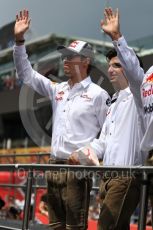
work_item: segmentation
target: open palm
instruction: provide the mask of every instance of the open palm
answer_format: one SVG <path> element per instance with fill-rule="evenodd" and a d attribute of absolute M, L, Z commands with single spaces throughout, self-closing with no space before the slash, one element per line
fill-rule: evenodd
<path fill-rule="evenodd" d="M 16 37 L 20 37 L 24 35 L 24 33 L 28 30 L 30 25 L 29 12 L 27 10 L 23 10 L 22 12 L 21 10 L 19 15 L 16 15 L 16 21 L 14 29 L 14 33 Z"/>
<path fill-rule="evenodd" d="M 119 15 L 118 10 L 113 12 L 111 8 L 106 8 L 104 12 L 104 20 L 101 21 L 101 27 L 106 34 L 110 35 L 115 33 L 119 33 L 120 28 L 118 27 L 120 27 L 119 24 Z"/>

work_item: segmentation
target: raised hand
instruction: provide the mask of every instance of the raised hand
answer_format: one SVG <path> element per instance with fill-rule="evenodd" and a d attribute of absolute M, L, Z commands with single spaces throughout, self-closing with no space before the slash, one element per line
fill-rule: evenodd
<path fill-rule="evenodd" d="M 20 11 L 20 14 L 17 14 L 16 17 L 16 21 L 14 29 L 15 40 L 18 41 L 18 40 L 22 40 L 24 39 L 24 35 L 25 33 L 29 28 L 30 23 L 29 12 L 28 10 L 27 10 Z"/>
<path fill-rule="evenodd" d="M 104 13 L 104 18 L 105 19 L 101 20 L 101 27 L 105 33 L 111 37 L 113 41 L 114 40 L 118 40 L 119 37 L 121 37 L 120 29 L 119 18 L 119 13 L 117 8 L 114 12 L 112 9 L 113 8 L 105 8 Z"/>

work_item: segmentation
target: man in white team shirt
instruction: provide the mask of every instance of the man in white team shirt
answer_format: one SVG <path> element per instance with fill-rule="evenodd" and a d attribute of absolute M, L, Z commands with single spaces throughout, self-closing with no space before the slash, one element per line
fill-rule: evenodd
<path fill-rule="evenodd" d="M 107 9 L 109 20 L 109 30 L 107 30 L 107 34 L 111 37 L 113 36 L 110 34 L 114 34 L 112 40 L 114 40 L 113 43 L 118 55 L 118 57 L 121 63 L 124 68 L 126 75 L 131 86 L 131 89 L 133 93 L 135 100 L 140 104 L 142 100 L 144 110 L 142 111 L 140 108 L 139 113 L 140 117 L 145 119 L 145 125 L 143 125 L 142 129 L 143 133 L 143 137 L 141 141 L 140 148 L 142 151 L 146 152 L 146 158 L 148 155 L 149 159 L 153 156 L 153 67 L 150 68 L 145 74 L 137 63 L 137 58 L 134 51 L 127 44 L 127 43 L 124 38 L 120 33 L 119 16 L 118 9 L 115 14 L 115 11 L 114 13 L 111 8 Z M 151 178 L 151 185 L 149 191 L 152 206 L 153 208 L 153 193 L 152 189 L 153 187 L 152 183 L 153 183 Z M 152 166 L 152 163 L 149 161 L 146 162 L 150 164 L 150 162 Z M 153 218 L 153 211 L 152 213 L 152 220 Z M 153 225 L 153 220 L 152 223 Z"/>
<path fill-rule="evenodd" d="M 121 63 L 124 68 L 126 75 L 131 86 L 134 97 L 139 103 L 142 99 L 142 101 L 144 109 L 144 113 L 143 115 L 141 110 L 140 112 L 140 116 L 144 116 L 145 118 L 145 133 L 143 138 L 141 142 L 141 150 L 146 151 L 150 151 L 150 153 L 153 149 L 153 67 L 150 68 L 145 74 L 137 63 L 137 58 L 135 53 L 132 48 L 128 47 L 126 40 L 124 38 L 120 32 L 119 17 L 118 9 L 115 14 L 110 7 L 108 10 L 109 18 L 109 22 L 111 25 L 110 31 L 106 32 L 111 36 L 110 32 L 111 33 L 114 33 L 114 41 L 113 43 L 116 50 Z"/>
<path fill-rule="evenodd" d="M 31 87 L 39 93 L 50 98 L 52 106 L 53 112 L 52 148 L 52 157 L 49 163 L 57 163 L 62 164 L 67 163 L 72 152 L 93 140 L 98 134 L 103 125 L 107 113 L 109 97 L 106 91 L 92 82 L 89 74 L 89 70 L 91 66 L 91 62 L 94 57 L 91 45 L 83 41 L 73 41 L 68 47 L 60 46 L 59 45 L 58 50 L 62 55 L 65 75 L 69 77 L 69 81 L 58 84 L 53 83 L 48 79 L 33 70 L 27 56 L 24 44 L 24 33 L 29 29 L 30 21 L 28 11 L 25 10 L 20 12 L 20 14 L 16 16 L 16 21 L 14 31 L 16 44 L 14 47 L 14 61 L 18 76 L 23 82 Z M 87 221 L 89 201 L 91 186 L 91 180 L 87 178 L 78 179 L 72 175 L 62 171 L 57 174 L 51 172 L 48 176 L 48 202 L 50 226 L 54 229 L 62 230 L 67 229 L 77 229 L 83 230 L 87 229 Z M 73 164 L 73 159 L 70 160 Z"/>
<path fill-rule="evenodd" d="M 144 116 L 142 103 L 137 96 L 133 98 L 133 85 L 129 85 L 124 67 L 117 56 L 116 50 L 112 48 L 106 55 L 108 63 L 108 76 L 116 91 L 116 92 L 113 96 L 112 101 L 114 101 L 107 112 L 107 117 L 104 123 L 101 134 L 99 139 L 96 139 L 90 143 L 90 146 L 80 149 L 73 155 L 77 157 L 77 152 L 86 152 L 86 148 L 90 152 L 94 151 L 98 157 L 103 159 L 103 166 L 127 166 L 142 165 L 144 162 L 146 157 L 146 153 L 140 151 L 140 143 L 143 136 L 144 127 L 143 114 Z M 100 193 L 101 207 L 98 225 L 98 230 L 107 230 L 111 229 L 120 230 L 129 230 L 130 218 L 139 201 L 140 195 L 140 177 L 137 175 L 128 175 L 121 173 L 114 172 L 114 177 L 112 172 L 105 174 L 100 186 Z M 116 33 L 107 33 L 112 30 L 114 27 L 111 22 L 111 18 L 114 21 L 117 14 L 115 13 L 110 16 L 110 9 L 106 9 L 104 13 L 106 18 L 102 21 L 101 28 L 111 37 L 113 41 L 116 39 Z M 141 62 L 136 57 L 135 66 L 140 66 Z M 140 67 L 140 73 L 143 74 L 143 69 Z"/>

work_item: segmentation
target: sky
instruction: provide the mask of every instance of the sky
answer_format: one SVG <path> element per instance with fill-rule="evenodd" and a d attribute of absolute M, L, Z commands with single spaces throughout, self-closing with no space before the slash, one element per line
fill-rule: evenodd
<path fill-rule="evenodd" d="M 103 11 L 106 6 L 110 6 L 114 9 L 118 7 L 120 11 L 121 27 L 121 31 L 124 35 L 128 41 L 130 41 L 147 36 L 153 35 L 153 0 L 0 0 L 0 27 L 2 27 L 6 24 L 14 20 L 16 13 L 23 9 L 27 9 L 30 11 L 32 36 L 35 38 L 49 34 L 55 33 L 59 35 L 74 36 L 88 38 L 99 39 L 97 40 L 106 39 L 105 36 L 101 31 L 100 28 L 100 21 L 103 16 Z"/>

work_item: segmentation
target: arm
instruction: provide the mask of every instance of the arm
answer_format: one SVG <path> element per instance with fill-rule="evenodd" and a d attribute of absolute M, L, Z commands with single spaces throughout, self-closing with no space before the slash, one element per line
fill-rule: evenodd
<path fill-rule="evenodd" d="M 32 88 L 40 94 L 44 96 L 51 97 L 52 99 L 53 95 L 53 87 L 55 87 L 56 86 L 52 85 L 51 81 L 37 72 L 32 68 L 27 56 L 25 47 L 24 45 L 20 46 L 14 46 L 14 50 L 13 55 L 16 71 L 18 76 L 24 83 Z"/>
<path fill-rule="evenodd" d="M 110 97 L 106 91 L 105 90 L 101 90 L 103 91 L 95 98 L 94 103 L 95 113 L 99 123 L 100 128 L 102 129 L 104 122 L 106 118 L 107 111 L 111 103 L 111 101 Z"/>
<path fill-rule="evenodd" d="M 82 147 L 71 154 L 68 160 L 70 164 L 75 164 L 75 165 L 79 164 L 88 165 L 99 165 L 98 159 L 103 159 L 104 153 L 106 148 L 105 137 L 106 139 L 105 130 L 106 129 L 105 127 L 106 121 L 103 126 L 103 128 L 100 135 L 99 139 L 94 139 L 90 144 L 83 147 Z"/>
<path fill-rule="evenodd" d="M 69 156 L 69 163 L 72 164 L 76 164 L 74 165 L 80 164 L 80 163 L 85 165 L 86 164 L 88 163 L 88 165 L 98 165 L 99 163 L 97 157 L 101 159 L 102 158 L 101 154 L 103 146 L 102 140 L 100 139 L 94 139 L 94 141 L 88 145 L 84 147 L 82 147 L 74 152 Z M 99 123 L 99 127 L 100 125 L 101 129 L 104 123 L 109 105 L 111 102 L 110 96 L 108 94 L 105 90 L 102 90 L 100 94 L 95 98 L 93 107 L 95 108 L 95 114 Z M 101 138 L 104 138 L 102 137 L 103 135 L 101 131 Z M 91 158 L 89 154 L 89 153 L 91 153 Z"/>
<path fill-rule="evenodd" d="M 132 92 L 135 98 L 140 101 L 141 100 L 140 91 L 140 86 L 142 83 L 144 76 L 144 72 L 142 68 L 140 66 L 139 61 L 134 51 L 134 50 L 129 47 L 128 47 L 127 43 L 122 35 L 120 31 L 119 16 L 118 8 L 117 10 L 113 12 L 111 8 L 106 8 L 104 12 L 104 16 L 105 16 L 104 20 L 101 21 L 101 27 L 106 34 L 112 39 L 113 43 L 118 55 L 118 57 L 124 70 L 125 75 L 128 79 L 130 86 Z"/>
<path fill-rule="evenodd" d="M 18 77 L 23 80 L 23 82 L 31 87 L 35 90 L 42 95 L 52 97 L 53 89 L 53 87 L 50 80 L 39 74 L 39 73 L 32 69 L 31 65 L 28 59 L 28 55 L 26 54 L 26 50 L 24 44 L 23 46 L 24 40 L 24 36 L 25 32 L 29 29 L 30 22 L 29 15 L 28 11 L 24 10 L 19 13 L 21 14 L 16 16 L 16 21 L 14 29 L 14 33 L 16 44 L 14 47 L 13 58 L 14 56 L 14 61 Z"/>
<path fill-rule="evenodd" d="M 151 116 L 151 118 L 146 130 L 145 135 L 144 134 L 143 138 L 141 142 L 141 145 L 140 146 L 141 150 L 145 152 L 146 151 L 151 151 L 149 150 L 153 149 L 153 143 L 152 138 L 153 140 L 152 136 L 153 130 L 153 116 Z"/>
<path fill-rule="evenodd" d="M 106 129 L 106 121 L 105 121 L 102 129 L 100 135 L 99 139 L 94 139 L 90 144 L 91 148 L 92 147 L 98 158 L 99 159 L 103 159 L 104 153 L 105 153 L 106 145 L 106 139 L 105 141 L 106 137 L 105 133 Z"/>
<path fill-rule="evenodd" d="M 79 164 L 90 165 L 98 165 L 99 163 L 97 157 L 101 159 L 104 151 L 104 139 L 105 136 L 102 131 L 99 139 L 95 139 L 88 145 L 84 147 L 82 147 L 71 154 L 68 160 L 69 162 L 69 164 L 73 164 L 75 165 Z M 107 111 L 109 107 L 111 101 L 110 97 L 106 91 L 104 90 L 102 90 L 96 97 L 94 101 L 93 107 L 95 108 L 95 114 L 99 123 L 99 125 L 102 129 L 105 120 L 106 118 Z"/>

